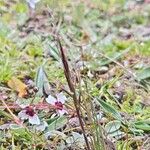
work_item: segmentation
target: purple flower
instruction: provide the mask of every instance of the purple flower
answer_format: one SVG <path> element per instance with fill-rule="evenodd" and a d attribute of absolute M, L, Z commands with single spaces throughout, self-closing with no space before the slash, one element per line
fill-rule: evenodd
<path fill-rule="evenodd" d="M 26 1 L 32 9 L 36 9 L 35 8 L 36 3 L 37 3 L 41 0 L 26 0 Z"/>
<path fill-rule="evenodd" d="M 18 116 L 23 120 L 24 120 L 28 119 L 29 121 L 29 123 L 39 125 L 40 124 L 40 120 L 38 116 L 35 112 L 33 108 L 34 107 L 28 106 L 27 107 L 23 109 L 23 110 L 18 113 Z"/>
<path fill-rule="evenodd" d="M 50 95 L 49 95 L 47 99 L 46 97 L 46 101 L 50 104 L 54 106 L 55 106 L 56 109 L 58 114 L 61 115 L 63 115 L 68 112 L 64 109 L 64 104 L 66 100 L 67 99 L 65 95 L 61 92 L 62 93 L 56 94 L 56 98 Z"/>

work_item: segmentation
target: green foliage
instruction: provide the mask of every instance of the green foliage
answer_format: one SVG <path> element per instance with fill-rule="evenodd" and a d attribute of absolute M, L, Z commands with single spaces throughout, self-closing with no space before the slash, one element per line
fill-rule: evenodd
<path fill-rule="evenodd" d="M 140 81 L 150 78 L 150 67 L 147 67 L 147 68 L 140 70 L 137 74 L 137 80 Z"/>
<path fill-rule="evenodd" d="M 28 55 L 34 57 L 42 56 L 43 52 L 41 45 L 40 47 L 41 44 L 38 45 L 38 44 L 34 45 L 29 45 L 26 47 Z"/>
<path fill-rule="evenodd" d="M 84 17 L 85 11 L 84 13 L 85 9 L 84 11 L 85 7 L 84 4 L 81 3 L 79 4 L 78 5 L 74 7 L 73 16 L 73 21 L 74 21 L 76 25 L 81 25 L 84 21 Z"/>
<path fill-rule="evenodd" d="M 67 116 L 63 116 L 59 117 L 57 119 L 57 117 L 48 121 L 49 123 L 48 127 L 48 131 L 51 131 L 56 130 L 61 128 L 65 125 L 66 125 L 68 121 L 66 117 Z M 52 121 L 51 122 L 51 120 L 52 120 Z"/>
<path fill-rule="evenodd" d="M 37 72 L 36 79 L 35 78 L 36 87 L 38 88 L 38 92 L 37 95 L 39 96 L 43 96 L 44 94 L 44 93 L 48 95 L 50 94 L 50 89 L 49 80 L 48 82 L 47 76 L 44 70 L 43 66 L 39 67 L 39 68 Z"/>
<path fill-rule="evenodd" d="M 9 80 L 13 74 L 13 72 L 11 64 L 8 59 L 8 58 L 4 59 L 1 59 L 0 62 L 0 68 L 1 72 L 0 77 L 0 83 L 3 82 L 5 82 Z"/>
<path fill-rule="evenodd" d="M 150 53 L 150 42 L 146 41 L 148 42 L 144 42 L 144 43 L 139 45 L 138 48 L 140 53 L 146 55 L 148 55 L 149 57 Z"/>
<path fill-rule="evenodd" d="M 141 129 L 141 130 L 149 132 L 150 130 L 150 120 L 146 120 L 142 121 L 138 121 L 134 123 L 134 124 L 137 129 Z"/>
<path fill-rule="evenodd" d="M 79 126 L 75 124 L 75 128 L 70 125 L 68 120 L 77 115 L 75 113 L 72 98 L 64 77 L 64 73 L 56 40 L 56 36 L 60 36 L 61 41 L 70 66 L 71 76 L 77 92 L 77 97 L 81 97 L 80 104 L 82 112 L 82 118 L 85 122 L 85 130 L 96 150 L 104 149 L 105 145 L 103 137 L 103 128 L 109 139 L 116 140 L 117 150 L 125 150 L 140 149 L 144 142 L 143 140 L 135 141 L 139 136 L 145 136 L 150 131 L 149 112 L 149 107 L 144 102 L 145 99 L 149 101 L 149 81 L 150 75 L 149 60 L 150 52 L 149 31 L 146 27 L 149 23 L 149 7 L 144 4 L 142 5 L 134 1 L 135 6 L 140 6 L 140 14 L 138 9 L 128 7 L 133 5 L 130 1 L 120 0 L 89 0 L 85 1 L 57 0 L 41 0 L 37 5 L 35 10 L 31 10 L 25 0 L 6 1 L 0 0 L 0 61 L 0 91 L 10 97 L 5 101 L 9 104 L 14 104 L 16 99 L 22 104 L 34 104 L 36 113 L 44 120 L 48 123 L 48 127 L 43 131 L 36 131 L 36 126 L 29 126 L 26 119 L 24 122 L 25 128 L 11 123 L 9 130 L 0 131 L 0 143 L 2 143 L 0 149 L 33 149 L 32 144 L 33 145 L 39 144 L 35 149 L 40 149 L 53 145 L 57 148 L 66 148 L 66 146 L 72 146 L 74 143 L 80 147 L 84 146 L 84 140 L 83 136 L 80 132 Z M 64 88 L 68 93 L 68 101 L 66 109 L 69 109 L 68 114 L 63 116 L 54 116 L 55 113 L 49 104 L 45 105 L 45 98 L 52 92 L 56 93 Z M 13 76 L 20 77 L 28 86 L 28 96 L 24 98 L 18 98 L 5 87 L 8 81 Z M 0 115 L 1 119 L 0 125 L 6 122 L 14 122 L 13 118 L 9 111 L 6 112 L 1 103 Z M 35 77 L 35 85 L 38 89 L 38 93 L 31 94 L 33 89 L 32 85 L 25 80 L 29 77 L 32 82 Z M 136 74 L 136 78 L 131 80 L 134 83 L 132 88 L 127 70 L 128 69 Z M 39 110 L 35 106 L 42 102 L 47 109 Z M 124 93 L 120 100 L 115 94 L 119 91 Z M 15 109 L 10 110 L 17 116 L 21 108 Z M 136 68 L 138 61 L 142 61 L 143 64 L 141 68 Z M 102 65 L 108 69 L 103 74 L 100 70 Z M 137 31 L 139 24 L 142 29 L 139 35 Z M 95 105 L 92 100 L 98 97 L 102 98 L 97 100 Z M 96 115 L 102 112 L 100 121 Z M 50 135 L 51 139 L 45 139 L 46 134 Z M 125 61 L 127 61 L 127 66 L 123 66 Z M 99 87 L 95 85 L 100 82 Z M 118 66 L 119 62 L 123 67 Z M 142 92 L 147 93 L 142 95 Z"/>
<path fill-rule="evenodd" d="M 121 122 L 117 120 L 113 120 L 115 121 L 112 121 L 108 123 L 105 125 L 105 129 L 107 132 L 108 133 L 112 133 L 119 129 L 120 129 L 121 125 Z"/>
<path fill-rule="evenodd" d="M 98 99 L 98 100 L 100 104 L 100 105 L 105 112 L 111 115 L 113 115 L 111 116 L 121 121 L 122 119 L 121 115 L 120 114 L 117 110 L 107 103 L 100 99 Z"/>
<path fill-rule="evenodd" d="M 13 135 L 17 138 L 21 138 L 22 140 L 31 141 L 32 137 L 32 134 L 28 131 L 26 130 L 28 129 L 26 129 L 14 124 L 15 125 L 11 125 L 11 128 L 10 126 Z"/>
<path fill-rule="evenodd" d="M 17 13 L 27 13 L 27 9 L 28 11 L 27 7 L 28 6 L 23 3 L 18 3 L 16 4 L 14 9 L 15 9 Z"/>

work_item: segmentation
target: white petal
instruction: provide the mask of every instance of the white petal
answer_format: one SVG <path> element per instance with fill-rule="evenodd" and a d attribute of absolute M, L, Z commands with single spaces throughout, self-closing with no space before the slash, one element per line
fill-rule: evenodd
<path fill-rule="evenodd" d="M 43 123 L 37 126 L 36 129 L 38 131 L 44 131 L 47 126 L 48 126 L 47 122 L 43 121 Z"/>
<path fill-rule="evenodd" d="M 26 114 L 26 110 L 23 110 L 18 113 L 19 118 L 21 118 L 23 120 L 28 119 L 30 117 Z"/>
<path fill-rule="evenodd" d="M 51 132 L 49 131 L 50 132 L 46 132 L 44 135 L 46 139 L 47 139 L 52 136 Z"/>
<path fill-rule="evenodd" d="M 37 3 L 41 0 L 26 0 L 26 2 L 31 3 Z"/>
<path fill-rule="evenodd" d="M 35 114 L 35 115 L 31 117 L 30 115 L 29 118 L 29 123 L 34 124 L 40 125 L 38 124 L 40 124 L 40 120 L 38 116 Z"/>
<path fill-rule="evenodd" d="M 37 3 L 41 0 L 26 0 L 29 5 L 32 9 L 36 9 L 35 8 L 36 3 Z"/>
<path fill-rule="evenodd" d="M 34 0 L 35 3 L 37 3 L 41 0 Z"/>
<path fill-rule="evenodd" d="M 67 99 L 65 95 L 61 92 L 62 93 L 60 93 L 56 95 L 57 99 L 57 101 L 60 101 L 63 105 L 65 103 L 66 99 Z"/>
<path fill-rule="evenodd" d="M 34 2 L 30 2 L 29 5 L 32 9 L 35 9 L 35 3 Z"/>
<path fill-rule="evenodd" d="M 61 110 L 57 110 L 58 114 L 61 116 L 65 114 L 66 112 L 66 114 L 69 113 L 65 110 L 63 109 Z"/>
<path fill-rule="evenodd" d="M 47 102 L 52 105 L 55 105 L 55 102 L 57 102 L 57 99 L 50 95 L 46 98 L 46 100 Z"/>

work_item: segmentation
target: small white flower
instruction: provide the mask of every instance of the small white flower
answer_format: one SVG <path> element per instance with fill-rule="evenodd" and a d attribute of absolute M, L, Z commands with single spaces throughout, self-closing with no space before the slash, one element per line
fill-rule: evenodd
<path fill-rule="evenodd" d="M 32 9 L 36 9 L 35 8 L 36 3 L 37 3 L 41 0 L 26 0 L 26 1 Z"/>
<path fill-rule="evenodd" d="M 49 95 L 47 99 L 46 97 L 46 101 L 50 104 L 56 107 L 56 109 L 59 115 L 63 115 L 68 112 L 64 109 L 64 104 L 66 100 L 67 99 L 65 95 L 61 92 L 62 93 L 56 94 L 56 98 L 50 95 Z"/>
<path fill-rule="evenodd" d="M 28 119 L 29 121 L 29 123 L 39 125 L 40 123 L 40 119 L 39 118 L 32 107 L 30 106 L 27 107 L 23 110 L 18 113 L 18 116 L 23 120 L 24 120 Z"/>

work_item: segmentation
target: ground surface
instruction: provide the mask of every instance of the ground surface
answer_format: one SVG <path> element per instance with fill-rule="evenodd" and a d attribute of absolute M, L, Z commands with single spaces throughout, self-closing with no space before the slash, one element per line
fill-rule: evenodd
<path fill-rule="evenodd" d="M 127 1 L 123 0 L 112 0 L 108 1 L 98 0 L 77 1 L 65 0 L 54 1 L 48 0 L 44 0 L 37 3 L 35 9 L 30 8 L 26 1 L 12 0 L 6 1 L 0 0 L 0 94 L 0 143 L 1 149 L 10 149 L 14 150 L 27 149 L 36 149 L 79 150 L 85 149 L 86 145 L 83 134 L 83 130 L 80 126 L 71 91 L 68 86 L 65 76 L 60 53 L 60 49 L 58 39 L 59 38 L 67 58 L 71 75 L 71 80 L 75 88 L 79 106 L 80 115 L 88 142 L 91 148 L 97 150 L 150 150 L 150 56 L 150 0 L 140 1 L 131 0 Z"/>

